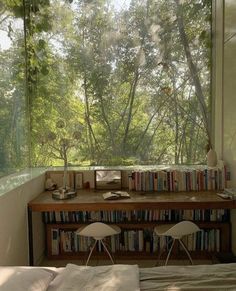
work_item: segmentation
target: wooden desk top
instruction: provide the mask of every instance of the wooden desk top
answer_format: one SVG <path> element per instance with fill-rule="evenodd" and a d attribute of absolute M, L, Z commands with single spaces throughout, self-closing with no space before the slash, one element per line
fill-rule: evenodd
<path fill-rule="evenodd" d="M 105 191 L 83 190 L 79 190 L 76 197 L 68 200 L 56 200 L 51 197 L 51 192 L 46 192 L 42 193 L 28 204 L 29 209 L 39 212 L 48 211 L 79 211 L 77 210 L 85 211 L 108 210 L 127 210 L 150 209 L 229 209 L 236 208 L 236 201 L 229 199 L 224 199 L 217 196 L 215 192 L 204 191 L 200 192 L 156 192 L 149 193 L 145 192 L 129 192 L 131 199 L 113 200 L 104 200 L 102 196 Z"/>

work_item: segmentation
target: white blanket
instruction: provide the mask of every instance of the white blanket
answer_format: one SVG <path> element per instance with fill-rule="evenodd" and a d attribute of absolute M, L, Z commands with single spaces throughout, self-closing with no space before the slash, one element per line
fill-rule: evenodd
<path fill-rule="evenodd" d="M 91 267 L 79 266 L 71 264 L 68 264 L 64 270 L 53 280 L 49 286 L 48 291 L 80 291 L 78 290 L 85 291 L 136 291 L 140 290 L 139 285 L 139 270 L 137 265 L 118 265 Z"/>
<path fill-rule="evenodd" d="M 161 291 L 165 290 L 172 291 L 194 291 L 199 290 L 203 291 L 207 291 L 212 290 L 217 291 L 236 290 L 236 264 L 217 264 L 215 265 L 206 265 L 184 266 L 165 266 L 161 267 L 140 269 L 140 287 L 142 291 Z"/>

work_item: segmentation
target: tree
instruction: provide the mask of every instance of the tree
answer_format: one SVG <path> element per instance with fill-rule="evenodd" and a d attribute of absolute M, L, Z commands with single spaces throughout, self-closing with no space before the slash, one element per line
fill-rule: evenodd
<path fill-rule="evenodd" d="M 23 39 L 23 27 L 22 23 L 18 18 L 18 12 L 20 9 L 20 1 L 2 1 L 0 8 L 0 29 L 8 40 L 12 44 L 8 47 L 3 46 L 0 50 L 0 62 L 1 66 L 0 77 L 0 125 L 0 163 L 1 167 L 0 171 L 0 175 L 15 171 L 15 169 L 27 167 L 28 163 L 27 124 L 24 78 L 24 60 L 22 56 L 24 46 Z"/>
<path fill-rule="evenodd" d="M 108 165 L 149 164 L 176 164 L 203 163 L 205 156 L 205 147 L 210 137 L 210 75 L 209 64 L 210 38 L 209 34 L 210 0 L 163 1 L 145 0 L 134 0 L 124 7 L 118 7 L 119 3 L 107 0 L 41 1 L 17 1 L 13 2 L 5 0 L 0 21 L 6 16 L 8 22 L 12 14 L 24 20 L 24 34 L 19 35 L 11 30 L 11 26 L 0 24 L 3 28 L 8 30 L 15 42 L 19 41 L 22 53 L 24 36 L 25 48 L 25 61 L 18 59 L 16 78 L 10 79 L 7 73 L 2 74 L 3 89 L 7 86 L 7 80 L 11 82 L 8 92 L 17 88 L 23 92 L 22 82 L 25 70 L 26 78 L 26 97 L 29 120 L 31 159 L 32 165 L 61 165 L 52 155 L 52 148 L 42 138 L 47 131 L 55 132 L 56 124 L 59 119 L 64 121 L 68 130 L 75 130 L 78 124 L 83 124 L 82 141 L 70 151 L 69 159 L 73 164 Z M 20 107 L 14 100 L 14 95 L 11 91 L 13 118 Z M 11 127 L 10 119 L 5 118 L 6 125 L 0 129 L 3 136 Z M 9 111 L 10 106 L 4 92 L 4 108 L 0 116 Z M 4 144 L 3 157 L 4 164 L 8 160 L 9 150 Z M 0 61 L 9 57 L 10 50 L 0 54 Z M 19 157 L 19 148 L 15 147 L 11 150 Z"/>

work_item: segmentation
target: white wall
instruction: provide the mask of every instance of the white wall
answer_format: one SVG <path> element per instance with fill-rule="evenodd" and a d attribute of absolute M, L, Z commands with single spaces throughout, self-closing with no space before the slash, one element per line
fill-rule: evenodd
<path fill-rule="evenodd" d="M 231 186 L 236 187 L 236 34 L 236 0 L 225 0 L 225 20 L 224 24 L 225 29 L 224 38 L 224 96 L 223 100 L 224 100 L 223 106 L 224 110 L 223 129 L 223 156 L 226 163 L 230 165 L 231 175 Z M 236 210 L 234 210 L 231 215 L 232 225 L 232 248 L 235 255 L 236 253 Z"/>
<path fill-rule="evenodd" d="M 4 266 L 7 265 L 28 265 L 28 238 L 27 203 L 44 190 L 44 185 L 45 175 L 43 174 L 1 196 L 0 197 L 0 265 Z M 44 248 L 44 234 L 43 225 L 41 221 L 41 215 L 38 213 L 33 216 L 34 224 L 38 226 L 35 227 L 34 240 L 35 244 L 34 248 L 35 256 L 35 264 L 37 264 L 43 254 Z"/>
<path fill-rule="evenodd" d="M 8 192 L 0 196 L 0 266 L 11 265 L 29 265 L 28 237 L 28 229 L 27 206 L 28 202 L 44 191 L 45 178 L 45 173 L 28 181 Z M 42 221 L 41 213 L 33 212 L 33 241 L 34 265 L 38 265 L 43 257 L 45 248 L 45 230 Z M 91 188 L 94 188 L 94 171 L 83 171 L 84 182 L 89 182 Z M 123 174 L 123 186 L 127 186 L 128 184 L 127 178 L 129 173 Z M 6 177 L 4 181 L 11 181 Z"/>

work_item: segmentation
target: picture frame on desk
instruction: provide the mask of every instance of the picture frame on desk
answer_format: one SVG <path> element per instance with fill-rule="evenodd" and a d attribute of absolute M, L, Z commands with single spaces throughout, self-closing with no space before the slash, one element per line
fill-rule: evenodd
<path fill-rule="evenodd" d="M 46 174 L 46 179 L 50 178 L 57 186 L 57 188 L 59 188 L 63 186 L 63 181 L 64 171 L 59 171 L 60 170 L 56 171 L 47 171 Z M 74 175 L 73 171 L 67 171 L 67 186 L 73 189 L 74 187 Z"/>
<path fill-rule="evenodd" d="M 81 172 L 75 172 L 75 188 L 76 190 L 83 189 L 83 173 Z"/>
<path fill-rule="evenodd" d="M 100 170 L 95 170 L 94 173 L 94 179 L 95 189 L 98 190 L 121 190 L 122 186 L 122 177 L 121 170 L 106 170 L 102 169 Z"/>

